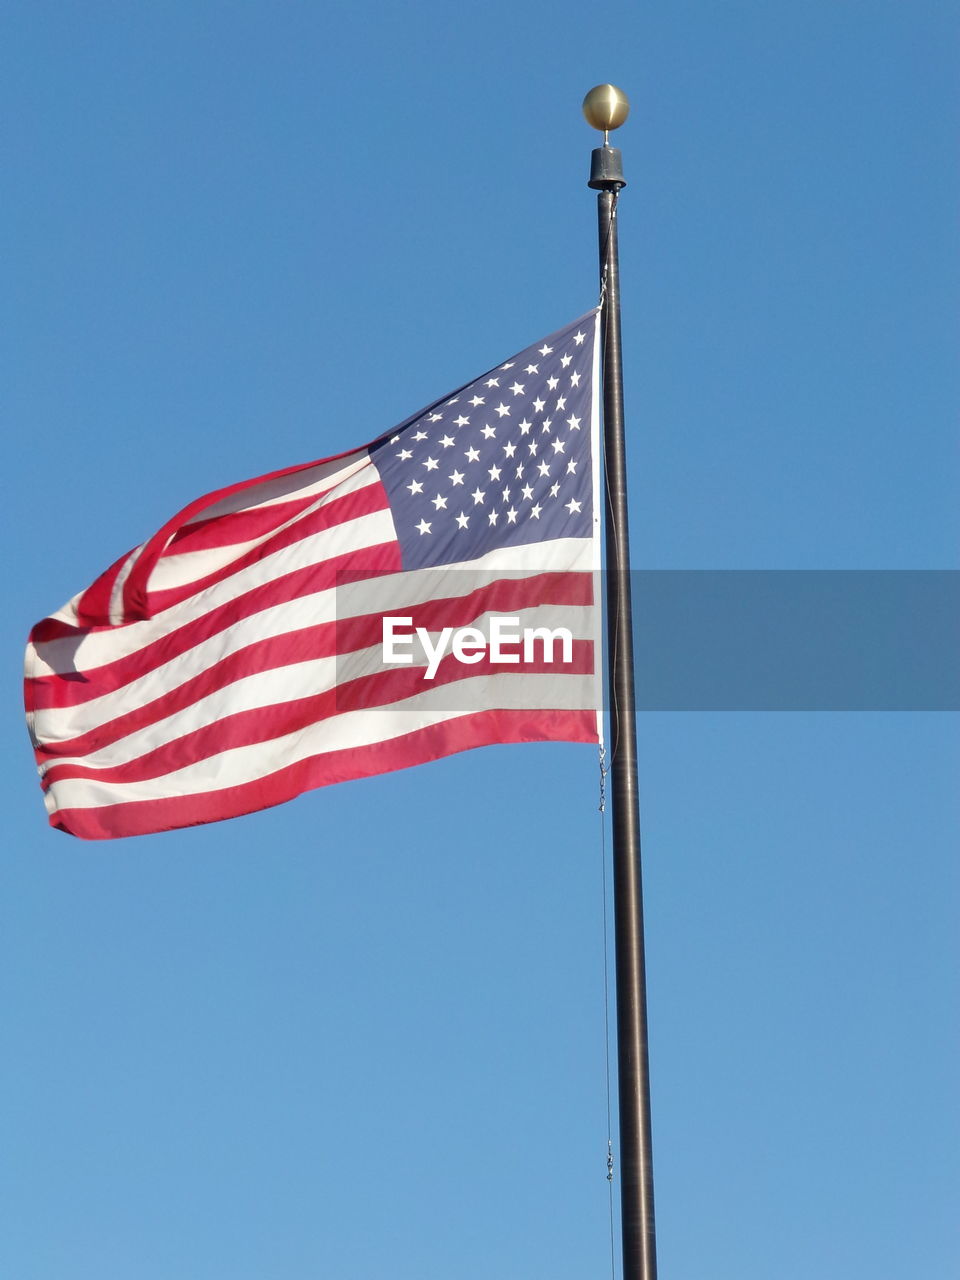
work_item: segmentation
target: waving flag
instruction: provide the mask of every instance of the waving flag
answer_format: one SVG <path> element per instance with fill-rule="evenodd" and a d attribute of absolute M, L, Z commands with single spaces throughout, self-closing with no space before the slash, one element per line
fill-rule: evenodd
<path fill-rule="evenodd" d="M 413 765 L 475 746 L 506 742 L 597 739 L 599 650 L 594 592 L 598 565 L 597 314 L 592 312 L 414 416 L 367 447 L 230 486 L 194 502 L 31 633 L 26 656 L 26 710 L 51 824 L 80 837 L 105 838 L 146 833 L 232 817 L 286 801 L 311 788 Z"/>

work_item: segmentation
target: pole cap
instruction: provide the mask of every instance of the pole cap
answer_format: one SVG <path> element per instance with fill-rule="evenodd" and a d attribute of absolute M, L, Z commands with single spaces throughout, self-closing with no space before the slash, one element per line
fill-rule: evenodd
<path fill-rule="evenodd" d="M 629 100 L 622 90 L 609 83 L 595 86 L 588 92 L 583 101 L 583 113 L 588 123 L 594 128 L 604 133 L 606 144 L 608 132 L 621 126 L 629 115 Z"/>
<path fill-rule="evenodd" d="M 606 145 L 593 150 L 591 156 L 591 174 L 587 186 L 593 189 L 618 191 L 626 185 L 622 169 L 622 158 L 620 149 Z"/>

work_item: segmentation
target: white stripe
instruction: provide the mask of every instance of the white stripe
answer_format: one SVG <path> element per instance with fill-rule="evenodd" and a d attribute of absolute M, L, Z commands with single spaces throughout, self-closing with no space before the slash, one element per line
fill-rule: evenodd
<path fill-rule="evenodd" d="M 187 624 L 208 616 L 248 591 L 296 570 L 325 564 L 329 559 L 354 549 L 359 551 L 395 540 L 395 528 L 390 510 L 384 509 L 317 533 L 277 552 L 151 618 L 112 630 L 97 630 L 81 634 L 80 641 L 70 636 L 36 645 L 37 662 L 34 674 L 38 676 L 58 672 L 89 671 L 147 649 Z"/>
<path fill-rule="evenodd" d="M 111 590 L 110 615 L 113 626 L 123 625 L 121 592 L 123 585 L 133 566 L 146 544 L 144 543 L 131 551 L 120 572 L 120 580 L 115 582 Z M 364 473 L 365 479 L 355 487 L 362 488 L 367 484 L 375 484 L 379 479 L 379 474 L 375 465 L 365 451 L 342 469 L 344 481 L 348 480 L 357 472 Z M 78 606 L 89 587 L 75 595 L 62 606 L 49 615 L 50 619 L 64 622 L 73 627 L 81 626 L 78 620 Z M 239 511 L 248 509 L 242 500 L 245 493 L 241 493 L 202 511 L 184 527 L 211 518 L 211 513 Z M 220 604 L 234 598 L 257 583 L 249 581 L 249 576 L 243 580 L 247 583 L 231 593 L 229 591 L 230 578 L 218 585 L 228 590 L 215 601 Z M 305 491 L 308 495 L 314 489 L 318 492 L 329 492 L 329 476 L 326 484 L 309 485 Z M 282 501 L 296 495 L 300 490 L 287 490 L 286 499 L 282 497 L 277 500 Z M 142 627 L 145 623 L 129 623 L 124 632 L 133 628 Z M 172 607 L 161 615 L 166 620 L 173 612 Z M 272 505 L 269 501 L 249 509 Z M 189 605 L 189 601 L 183 601 L 183 605 Z M 339 482 L 340 472 L 336 476 Z M 257 566 L 251 566 L 256 572 Z M 149 618 L 146 622 L 155 621 Z"/>
<path fill-rule="evenodd" d="M 48 812 L 70 808 L 95 808 L 103 805 L 204 794 L 251 782 L 312 756 L 385 742 L 424 727 L 453 720 L 464 714 L 463 708 L 435 710 L 435 704 L 448 696 L 442 687 L 428 690 L 392 707 L 348 712 L 332 722 L 326 720 L 276 739 L 235 748 L 158 778 L 123 784 L 103 784 L 87 779 L 68 779 L 53 785 L 47 793 Z M 591 710 L 593 676 L 546 676 L 521 680 L 509 675 L 480 676 L 462 683 L 475 685 L 469 701 L 482 709 Z"/>
<path fill-rule="evenodd" d="M 259 510 L 315 494 L 319 496 L 330 490 L 371 461 L 366 448 L 342 457 L 323 461 L 290 474 L 246 487 L 203 510 L 186 523 L 186 527 L 224 515 L 245 511 Z"/>
<path fill-rule="evenodd" d="M 150 619 L 113 630 L 88 632 L 79 641 L 69 637 L 27 647 L 37 654 L 30 674 L 35 677 L 65 672 L 89 672 L 158 643 L 181 626 L 204 616 L 262 583 L 311 564 L 321 564 L 339 552 L 338 537 L 360 550 L 393 540 L 395 532 L 391 513 L 386 509 L 324 531 L 269 556 L 226 580 Z M 247 618 L 195 648 L 216 655 L 194 667 L 195 672 L 250 642 L 335 618 L 337 614 L 323 599 L 343 593 L 338 616 L 351 617 L 348 601 L 351 588 L 368 594 L 371 582 L 376 582 L 377 599 L 382 610 L 438 597 L 437 576 L 451 574 L 451 585 L 468 572 L 481 582 L 483 574 L 590 571 L 592 564 L 592 548 L 590 539 L 559 539 L 544 543 L 494 550 L 475 560 L 429 570 L 415 570 L 342 586 L 262 610 L 267 625 L 260 632 L 243 631 L 238 645 L 223 639 L 254 621 Z M 182 683 L 189 676 L 177 676 L 167 687 Z M 281 615 L 288 608 L 293 615 L 288 623 Z M 317 610 L 304 621 L 304 609 Z"/>
<path fill-rule="evenodd" d="M 367 467 L 355 464 L 351 472 L 337 486 L 336 491 L 326 491 L 305 509 L 256 538 L 236 543 L 193 551 L 165 553 L 154 568 L 149 585 L 150 591 L 163 591 L 187 586 L 223 569 L 300 522 L 307 521 L 334 498 L 338 499 L 378 483 L 379 475 L 371 462 Z M 209 518 L 205 512 L 199 519 Z M 295 496 L 303 496 L 299 490 Z"/>
<path fill-rule="evenodd" d="M 108 617 L 111 624 L 117 626 L 122 624 L 124 616 L 123 593 L 127 581 L 146 544 L 142 544 L 129 554 L 119 571 L 111 588 L 108 606 Z"/>
<path fill-rule="evenodd" d="M 437 599 L 455 599 L 508 576 L 506 571 L 481 573 L 471 571 L 417 570 L 332 588 L 269 608 L 241 621 L 117 689 L 74 706 L 37 710 L 33 727 L 35 734 L 50 746 L 96 730 L 132 708 L 145 706 L 227 657 L 259 641 L 296 632 L 304 628 L 371 614 L 402 613 L 408 608 Z M 578 540 L 569 540 L 565 557 L 557 557 L 569 563 L 575 550 L 577 560 L 588 559 L 588 544 L 573 546 Z M 510 576 L 537 576 L 514 571 Z"/>
<path fill-rule="evenodd" d="M 59 757 L 40 766 L 41 775 L 58 765 L 73 764 L 105 769 L 126 764 L 164 745 L 233 714 L 270 708 L 332 690 L 336 685 L 397 668 L 384 665 L 382 645 L 378 644 L 351 654 L 306 661 L 252 674 L 213 692 L 189 706 L 112 742 L 102 749 L 71 757 Z M 520 627 L 567 627 L 575 640 L 593 640 L 593 608 L 544 605 L 516 611 Z M 492 611 L 484 611 L 468 623 L 487 633 Z M 458 680 L 451 690 L 453 703 L 463 710 L 465 704 L 459 690 L 464 682 Z M 408 670 L 425 669 L 425 662 L 412 662 Z M 559 653 L 555 658 L 555 669 L 563 674 Z M 537 680 L 540 676 L 516 673 L 526 680 Z M 431 632 L 432 641 L 435 646 L 438 632 Z M 471 704 L 473 710 L 484 710 L 484 706 Z M 421 656 L 418 646 L 414 656 Z"/>

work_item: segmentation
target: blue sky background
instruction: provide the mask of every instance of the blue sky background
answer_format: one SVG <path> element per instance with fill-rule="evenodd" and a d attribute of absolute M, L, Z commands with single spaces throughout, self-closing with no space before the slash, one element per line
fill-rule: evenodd
<path fill-rule="evenodd" d="M 929 0 L 629 4 L 511 3 L 56 3 L 5 4 L 0 74 L 8 174 L 0 226 L 6 252 L 3 768 L 0 1271 L 19 1280 L 557 1279 L 608 1274 L 601 874 L 595 756 L 577 745 L 496 748 L 324 791 L 232 823 L 112 844 L 84 845 L 47 829 L 21 710 L 20 667 L 26 631 L 189 500 L 216 486 L 357 445 L 592 306 L 596 296 L 595 198 L 585 185 L 594 135 L 579 116 L 585 90 L 609 79 L 630 93 L 634 111 L 618 135 L 629 183 L 620 206 L 633 558 L 642 569 L 957 569 L 958 10 Z M 658 713 L 639 719 L 660 1273 L 671 1280 L 951 1277 L 958 1267 L 958 740 L 955 714 Z"/>

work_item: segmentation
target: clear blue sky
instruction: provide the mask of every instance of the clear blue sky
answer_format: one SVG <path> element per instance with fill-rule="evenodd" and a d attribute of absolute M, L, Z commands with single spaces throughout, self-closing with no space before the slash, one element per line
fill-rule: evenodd
<path fill-rule="evenodd" d="M 584 184 L 595 136 L 579 116 L 584 91 L 609 79 L 630 93 L 621 235 L 634 564 L 644 568 L 957 569 L 958 10 L 932 0 L 555 4 L 186 3 L 14 3 L 6 4 L 0 69 L 6 137 L 4 430 L 3 799 L 0 1271 L 19 1280 L 524 1280 L 608 1275 L 600 860 L 595 755 L 576 745 L 494 748 L 317 793 L 235 823 L 93 846 L 48 831 L 21 711 L 19 672 L 26 631 L 192 498 L 228 482 L 356 446 L 595 303 L 595 200 Z M 945 1280 L 958 1272 L 958 734 L 954 713 L 661 713 L 640 716 L 659 1249 L 664 1280 L 793 1280 L 802 1277 Z"/>

